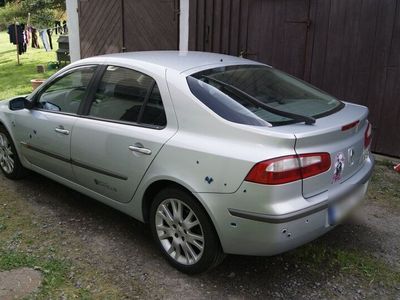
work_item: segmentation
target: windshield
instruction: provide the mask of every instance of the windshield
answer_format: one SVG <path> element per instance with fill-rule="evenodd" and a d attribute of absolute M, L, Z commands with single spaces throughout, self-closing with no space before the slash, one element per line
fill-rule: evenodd
<path fill-rule="evenodd" d="M 202 71 L 189 76 L 187 80 L 192 93 L 201 101 L 216 113 L 227 120 L 238 123 L 258 126 L 281 125 L 302 121 L 300 117 L 317 119 L 335 112 L 343 107 L 342 103 L 330 95 L 308 84 L 285 73 L 267 66 L 259 65 L 240 65 L 221 67 Z"/>

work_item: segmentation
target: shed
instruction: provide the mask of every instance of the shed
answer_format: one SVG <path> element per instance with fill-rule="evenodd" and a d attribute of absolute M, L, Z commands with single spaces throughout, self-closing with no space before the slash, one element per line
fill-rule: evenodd
<path fill-rule="evenodd" d="M 71 60 L 101 54 L 128 51 L 171 49 L 208 51 L 241 56 L 267 63 L 305 80 L 341 99 L 369 106 L 374 135 L 373 151 L 400 158 L 400 0 L 238 0 L 66 0 L 70 31 Z"/>

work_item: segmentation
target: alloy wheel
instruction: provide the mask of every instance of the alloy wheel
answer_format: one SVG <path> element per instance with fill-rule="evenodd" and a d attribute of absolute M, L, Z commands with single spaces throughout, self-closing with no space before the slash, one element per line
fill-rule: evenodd
<path fill-rule="evenodd" d="M 12 151 L 11 145 L 8 138 L 7 137 L 4 133 L 0 133 L 0 166 L 5 173 L 10 174 L 13 172 L 14 168 L 15 161 L 14 160 L 14 155 Z"/>
<path fill-rule="evenodd" d="M 192 209 L 183 202 L 177 199 L 167 199 L 162 201 L 157 208 L 155 219 L 157 235 L 165 251 L 177 262 L 184 265 L 192 265 L 199 261 L 203 254 L 205 245 L 204 233 L 202 227 L 198 218 Z"/>

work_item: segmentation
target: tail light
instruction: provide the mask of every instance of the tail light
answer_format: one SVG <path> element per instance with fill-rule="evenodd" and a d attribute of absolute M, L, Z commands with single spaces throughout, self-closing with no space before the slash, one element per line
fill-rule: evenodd
<path fill-rule="evenodd" d="M 309 154 L 292 155 L 276 158 L 257 163 L 249 172 L 245 179 L 247 181 L 263 184 L 274 185 L 288 183 L 320 174 L 330 169 L 331 165 L 331 159 L 329 153 L 313 153 Z"/>
<path fill-rule="evenodd" d="M 372 139 L 372 128 L 371 123 L 368 122 L 368 123 L 364 136 L 364 148 L 368 148 L 370 146 Z"/>

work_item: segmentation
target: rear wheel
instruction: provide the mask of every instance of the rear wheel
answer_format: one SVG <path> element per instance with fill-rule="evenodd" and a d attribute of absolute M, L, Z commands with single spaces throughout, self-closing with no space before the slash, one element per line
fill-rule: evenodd
<path fill-rule="evenodd" d="M 0 168 L 3 173 L 7 178 L 14 179 L 18 179 L 22 178 L 27 175 L 27 170 L 23 167 L 19 159 L 18 155 L 11 137 L 7 131 L 4 127 L 0 125 Z"/>
<path fill-rule="evenodd" d="M 153 236 L 156 242 L 159 246 L 164 256 L 175 268 L 185 273 L 192 274 L 200 273 L 208 270 L 219 264 L 225 256 L 222 251 L 217 234 L 209 218 L 204 209 L 193 196 L 182 190 L 174 188 L 168 188 L 160 192 L 155 198 L 151 207 L 150 224 Z"/>

